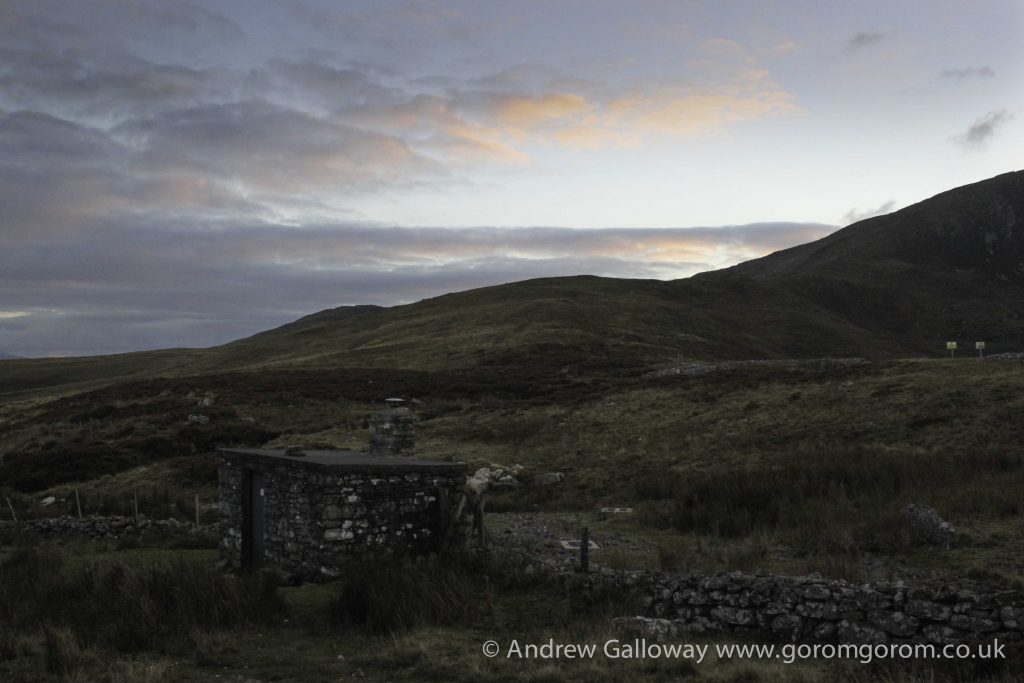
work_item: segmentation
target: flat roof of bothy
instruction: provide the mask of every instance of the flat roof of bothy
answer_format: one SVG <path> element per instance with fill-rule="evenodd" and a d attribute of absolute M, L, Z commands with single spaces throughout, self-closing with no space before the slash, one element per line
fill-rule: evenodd
<path fill-rule="evenodd" d="M 464 471 L 467 466 L 463 463 L 427 460 L 397 456 L 374 455 L 364 452 L 332 450 L 302 450 L 303 455 L 288 455 L 283 449 L 233 448 L 220 448 L 220 453 L 233 459 L 260 462 L 267 465 L 275 465 L 282 461 L 305 468 L 340 473 L 394 473 L 400 471 L 434 473 L 450 473 L 454 471 Z"/>

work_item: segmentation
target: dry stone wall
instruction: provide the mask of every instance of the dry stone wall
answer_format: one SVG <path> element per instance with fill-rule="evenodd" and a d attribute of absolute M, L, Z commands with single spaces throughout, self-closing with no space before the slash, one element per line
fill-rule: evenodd
<path fill-rule="evenodd" d="M 728 573 L 708 577 L 657 575 L 644 584 L 643 598 L 649 617 L 669 620 L 673 628 L 724 631 L 763 631 L 794 640 L 863 643 L 916 642 L 942 644 L 997 638 L 1001 641 L 1020 640 L 1024 629 L 1024 595 L 1019 591 L 988 592 L 962 586 L 950 585 L 911 589 L 899 583 L 853 584 L 845 581 L 760 574 Z"/>
<path fill-rule="evenodd" d="M 197 529 L 194 525 L 174 519 L 136 519 L 125 516 L 91 516 L 80 518 L 69 516 L 23 520 L 16 523 L 11 521 L 0 521 L 0 529 L 18 529 L 35 533 L 45 537 L 63 535 L 76 535 L 99 539 L 103 538 L 110 539 L 138 533 L 150 533 L 154 535 L 169 534 L 196 534 L 211 535 L 216 533 L 215 525 L 206 525 Z"/>

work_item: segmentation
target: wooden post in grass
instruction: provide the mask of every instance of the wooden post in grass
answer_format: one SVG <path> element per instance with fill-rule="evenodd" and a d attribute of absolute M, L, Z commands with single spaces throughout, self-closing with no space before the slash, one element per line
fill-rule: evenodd
<path fill-rule="evenodd" d="M 75 499 L 78 519 L 82 519 L 82 510 L 80 502 L 79 491 L 76 487 L 74 491 L 75 495 Z"/>
<path fill-rule="evenodd" d="M 133 503 L 134 523 L 138 524 L 139 519 L 138 498 L 137 489 L 133 489 Z"/>
<path fill-rule="evenodd" d="M 589 530 L 586 526 L 581 529 L 580 556 L 580 571 L 583 573 L 589 573 Z"/>
<path fill-rule="evenodd" d="M 451 515 L 445 536 L 442 540 L 440 548 L 442 552 L 446 551 L 449 547 L 450 542 L 454 539 L 460 525 L 463 511 L 468 497 L 463 493 L 459 501 L 456 511 Z"/>
<path fill-rule="evenodd" d="M 9 497 L 5 497 L 7 504 L 11 514 L 12 520 L 16 523 L 18 522 L 15 511 Z"/>
<path fill-rule="evenodd" d="M 195 505 L 195 527 L 198 529 L 200 525 L 200 519 L 199 496 L 196 492 L 194 499 Z"/>

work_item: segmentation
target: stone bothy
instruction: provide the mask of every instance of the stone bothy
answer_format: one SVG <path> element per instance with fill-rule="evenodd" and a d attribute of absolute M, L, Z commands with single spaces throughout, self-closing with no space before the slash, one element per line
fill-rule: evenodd
<path fill-rule="evenodd" d="M 220 449 L 219 464 L 221 555 L 228 565 L 247 570 L 269 565 L 307 580 L 322 580 L 340 575 L 346 562 L 394 553 L 421 554 L 440 550 L 465 482 L 464 464 L 423 460 L 394 454 L 394 450 L 412 452 L 411 439 L 402 430 L 415 419 L 406 407 L 390 407 L 386 412 L 392 426 L 386 433 L 403 437 L 392 441 L 391 451 L 381 446 L 369 452 L 285 449 Z"/>

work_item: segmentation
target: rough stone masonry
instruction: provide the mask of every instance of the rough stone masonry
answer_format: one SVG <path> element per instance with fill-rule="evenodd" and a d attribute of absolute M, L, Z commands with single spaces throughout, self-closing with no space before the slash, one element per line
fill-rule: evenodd
<path fill-rule="evenodd" d="M 288 456 L 282 451 L 251 449 L 223 449 L 220 462 L 221 555 L 231 566 L 246 566 L 246 506 L 246 478 L 257 472 L 263 476 L 263 556 L 257 564 L 271 565 L 307 580 L 337 577 L 347 561 L 397 552 L 416 554 L 438 550 L 449 510 L 442 510 L 442 500 L 454 500 L 465 483 L 464 465 L 334 451 L 310 451 L 301 457 Z"/>
<path fill-rule="evenodd" d="M 349 561 L 398 553 L 417 554 L 439 551 L 466 481 L 464 464 L 416 459 L 390 454 L 385 448 L 373 453 L 291 449 L 221 449 L 219 465 L 221 532 L 220 548 L 222 559 L 238 569 L 269 565 L 305 580 L 321 580 L 338 576 Z M 401 407 L 401 419 L 378 420 L 382 423 L 411 425 Z M 409 439 L 403 434 L 396 443 L 404 453 L 410 448 Z"/>
<path fill-rule="evenodd" d="M 1024 593 L 1012 590 L 987 592 L 956 585 L 910 588 L 898 583 L 854 584 L 840 580 L 731 572 L 708 577 L 665 575 L 652 577 L 644 600 L 652 617 L 669 620 L 672 626 L 682 629 L 729 631 L 761 630 L 791 639 L 864 643 L 919 642 L 942 644 L 996 638 L 1002 641 L 1021 640 L 1024 629 Z"/>

